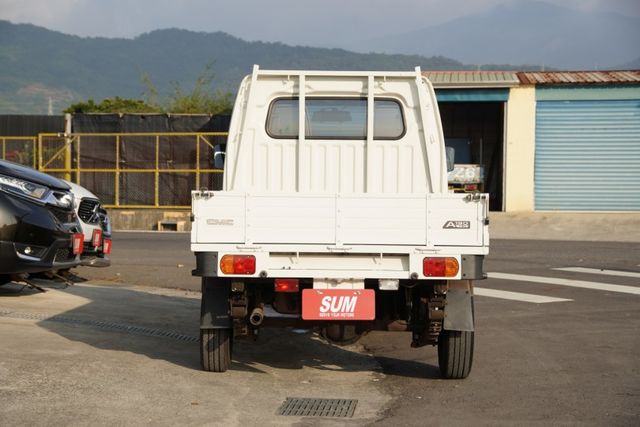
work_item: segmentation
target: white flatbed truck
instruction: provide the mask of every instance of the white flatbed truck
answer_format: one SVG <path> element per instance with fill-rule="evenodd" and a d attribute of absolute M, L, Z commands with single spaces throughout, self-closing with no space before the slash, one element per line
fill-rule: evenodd
<path fill-rule="evenodd" d="M 193 190 L 191 248 L 197 257 L 194 275 L 202 277 L 202 294 L 200 332 L 202 369 L 224 373 L 231 365 L 232 339 L 256 335 L 262 326 L 291 326 L 316 327 L 326 339 L 339 344 L 351 342 L 369 330 L 409 331 L 412 335 L 411 346 L 437 345 L 441 373 L 444 378 L 465 378 L 471 370 L 474 341 L 473 280 L 484 279 L 483 261 L 489 247 L 487 194 L 456 194 L 448 192 L 447 172 L 454 163 L 446 152 L 434 89 L 418 68 L 413 72 L 365 72 L 261 70 L 255 65 L 252 73 L 241 82 L 234 108 L 228 138 L 222 191 Z"/>

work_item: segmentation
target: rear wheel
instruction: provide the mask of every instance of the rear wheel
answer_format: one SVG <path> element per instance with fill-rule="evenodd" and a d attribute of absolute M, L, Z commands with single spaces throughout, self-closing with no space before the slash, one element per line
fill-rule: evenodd
<path fill-rule="evenodd" d="M 200 329 L 201 363 L 203 370 L 213 372 L 224 372 L 228 370 L 231 364 L 232 332 L 232 328 L 219 328 L 215 329 Z"/>
<path fill-rule="evenodd" d="M 439 337 L 438 344 L 438 358 L 440 371 L 443 378 L 450 379 L 461 379 L 466 378 L 469 374 L 472 366 L 474 346 L 474 332 L 470 331 L 454 331 L 442 330 Z"/>

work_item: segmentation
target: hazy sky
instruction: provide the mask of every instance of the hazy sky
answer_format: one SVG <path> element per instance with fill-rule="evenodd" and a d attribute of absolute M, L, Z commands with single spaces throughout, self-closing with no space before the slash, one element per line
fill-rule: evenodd
<path fill-rule="evenodd" d="M 367 39 L 382 35 L 407 32 L 487 9 L 499 4 L 516 2 L 525 0 L 223 0 L 0 0 L 0 18 L 17 23 L 29 23 L 70 34 L 85 36 L 132 37 L 156 29 L 172 27 L 204 32 L 223 31 L 247 40 L 279 41 L 284 43 L 340 47 L 344 42 Z M 574 9 L 605 11 L 640 17 L 640 0 L 550 0 L 547 2 Z"/>

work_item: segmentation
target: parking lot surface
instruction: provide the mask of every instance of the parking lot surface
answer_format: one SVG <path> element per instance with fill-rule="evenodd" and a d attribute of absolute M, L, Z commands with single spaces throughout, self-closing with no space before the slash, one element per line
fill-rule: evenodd
<path fill-rule="evenodd" d="M 490 278 L 476 285 L 476 350 L 473 370 L 467 380 L 447 381 L 439 379 L 435 348 L 411 349 L 409 334 L 373 332 L 356 344 L 346 348 L 329 345 L 310 332 L 265 329 L 257 341 L 236 341 L 232 370 L 224 374 L 200 372 L 196 339 L 199 309 L 198 292 L 171 288 L 197 289 L 199 283 L 188 275 L 192 265 L 187 235 L 130 233 L 115 235 L 113 266 L 105 270 L 81 268 L 77 273 L 91 280 L 63 290 L 60 284 L 47 284 L 50 290 L 43 294 L 11 285 L 0 288 L 0 425 L 112 425 L 116 424 L 187 425 L 637 425 L 640 418 L 640 255 L 637 243 L 495 240 L 486 267 Z M 358 399 L 353 418 L 291 417 L 275 414 L 286 397 Z"/>
<path fill-rule="evenodd" d="M 0 389 L 0 425 L 286 425 L 302 419 L 274 415 L 286 397 L 332 398 L 339 395 L 358 400 L 357 415 L 349 422 L 366 423 L 375 420 L 380 409 L 386 407 L 391 397 L 373 385 L 383 377 L 374 358 L 355 346 L 345 349 L 328 346 L 310 333 L 266 330 L 260 338 L 261 347 L 251 342 L 235 341 L 233 370 L 223 374 L 206 373 L 199 370 L 197 335 L 199 308 L 198 295 L 189 292 L 155 291 L 83 284 L 65 289 L 51 289 L 43 294 L 11 285 L 0 289 L 0 376 L 3 380 Z"/>

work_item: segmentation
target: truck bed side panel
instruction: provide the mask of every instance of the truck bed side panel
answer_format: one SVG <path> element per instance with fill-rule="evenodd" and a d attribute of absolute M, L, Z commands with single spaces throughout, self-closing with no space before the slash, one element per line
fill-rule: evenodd
<path fill-rule="evenodd" d="M 256 244 L 272 244 L 283 243 L 298 244 L 302 243 L 317 244 L 335 244 L 336 217 L 335 196 L 309 196 L 299 195 L 295 197 L 282 195 L 257 195 L 247 197 L 247 241 Z"/>
<path fill-rule="evenodd" d="M 241 243 L 245 241 L 245 195 L 223 192 L 207 193 L 216 196 L 204 197 L 192 197 L 192 211 L 194 214 L 194 221 L 192 229 L 192 242 L 214 241 L 217 243 Z"/>
<path fill-rule="evenodd" d="M 469 200 L 470 196 L 461 194 L 428 195 L 420 196 L 411 195 L 365 194 L 350 195 L 246 194 L 223 192 L 210 192 L 205 195 L 195 192 L 193 201 L 194 223 L 192 242 L 197 243 L 228 244 L 288 244 L 295 250 L 295 245 L 319 245 L 318 251 L 327 251 L 326 245 L 380 245 L 383 252 L 385 245 L 435 247 L 441 246 L 480 247 L 488 244 L 485 222 L 487 211 L 487 199 Z"/>
<path fill-rule="evenodd" d="M 356 195 L 352 196 L 343 196 L 338 199 L 338 244 L 369 244 L 373 243 L 384 245 L 424 245 L 426 236 L 426 199 L 422 197 L 410 197 Z"/>
<path fill-rule="evenodd" d="M 427 233 L 429 246 L 482 246 L 489 243 L 484 237 L 488 198 L 475 201 L 467 201 L 468 195 L 456 194 L 448 194 L 446 195 L 430 195 L 428 199 L 428 210 L 427 217 L 428 229 Z"/>

